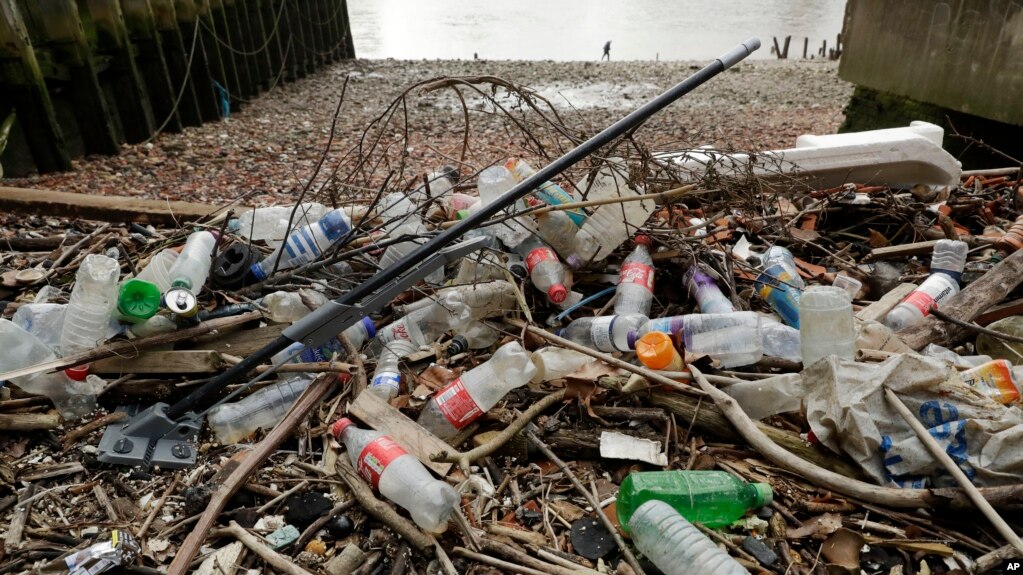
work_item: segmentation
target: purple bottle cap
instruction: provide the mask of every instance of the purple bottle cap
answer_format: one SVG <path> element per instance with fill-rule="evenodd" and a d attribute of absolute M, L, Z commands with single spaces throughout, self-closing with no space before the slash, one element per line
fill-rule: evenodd
<path fill-rule="evenodd" d="M 361 321 L 367 332 L 367 340 L 375 337 L 376 333 L 376 329 L 375 324 L 372 319 L 368 317 L 364 317 Z"/>
<path fill-rule="evenodd" d="M 630 330 L 627 335 L 627 344 L 630 349 L 635 349 L 636 345 L 636 341 L 637 341 L 639 337 L 638 332 L 634 330 Z"/>

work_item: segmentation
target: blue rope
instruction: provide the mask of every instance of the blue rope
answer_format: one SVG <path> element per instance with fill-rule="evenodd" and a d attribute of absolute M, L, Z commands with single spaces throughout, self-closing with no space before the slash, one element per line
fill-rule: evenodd
<path fill-rule="evenodd" d="M 611 286 L 601 291 L 587 297 L 560 313 L 556 318 L 559 321 L 577 309 L 597 299 L 614 292 L 617 288 L 616 284 L 615 286 Z"/>

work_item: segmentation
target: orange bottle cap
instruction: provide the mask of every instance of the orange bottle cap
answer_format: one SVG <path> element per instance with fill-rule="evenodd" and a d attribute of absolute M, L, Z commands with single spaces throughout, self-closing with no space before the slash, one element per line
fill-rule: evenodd
<path fill-rule="evenodd" d="M 643 335 L 637 342 L 635 348 L 637 356 L 646 367 L 656 370 L 664 369 L 675 363 L 681 364 L 681 356 L 675 348 L 671 338 L 668 334 L 654 331 Z"/>

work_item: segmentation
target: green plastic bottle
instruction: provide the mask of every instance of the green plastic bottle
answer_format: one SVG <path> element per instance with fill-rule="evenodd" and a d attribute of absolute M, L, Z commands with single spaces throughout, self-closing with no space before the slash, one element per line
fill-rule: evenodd
<path fill-rule="evenodd" d="M 142 322 L 154 316 L 159 310 L 161 295 L 158 286 L 150 282 L 137 279 L 130 279 L 122 284 L 118 294 L 117 309 L 122 320 L 134 323 Z"/>
<path fill-rule="evenodd" d="M 626 533 L 633 513 L 644 503 L 651 500 L 658 500 L 667 503 L 689 521 L 713 528 L 726 526 L 741 518 L 750 510 L 769 505 L 774 496 L 770 485 L 762 483 L 747 483 L 723 471 L 660 471 L 632 473 L 625 478 L 620 487 L 616 505 L 619 522 Z"/>

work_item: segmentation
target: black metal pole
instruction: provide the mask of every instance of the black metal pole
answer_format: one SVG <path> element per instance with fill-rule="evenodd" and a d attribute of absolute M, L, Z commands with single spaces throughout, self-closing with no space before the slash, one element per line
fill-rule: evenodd
<path fill-rule="evenodd" d="M 636 127 L 653 115 L 718 74 L 744 59 L 760 47 L 760 39 L 753 38 L 738 46 L 573 149 L 506 192 L 494 202 L 485 206 L 456 225 L 437 235 L 389 267 L 382 270 L 334 301 L 346 307 L 356 304 L 401 275 L 425 256 L 446 247 L 468 231 L 477 227 L 505 208 L 631 129 Z M 295 341 L 287 337 L 281 336 L 268 345 L 248 356 L 242 361 L 197 389 L 168 409 L 167 416 L 176 420 L 195 404 L 232 383 Z M 324 324 L 330 319 L 324 318 Z"/>

